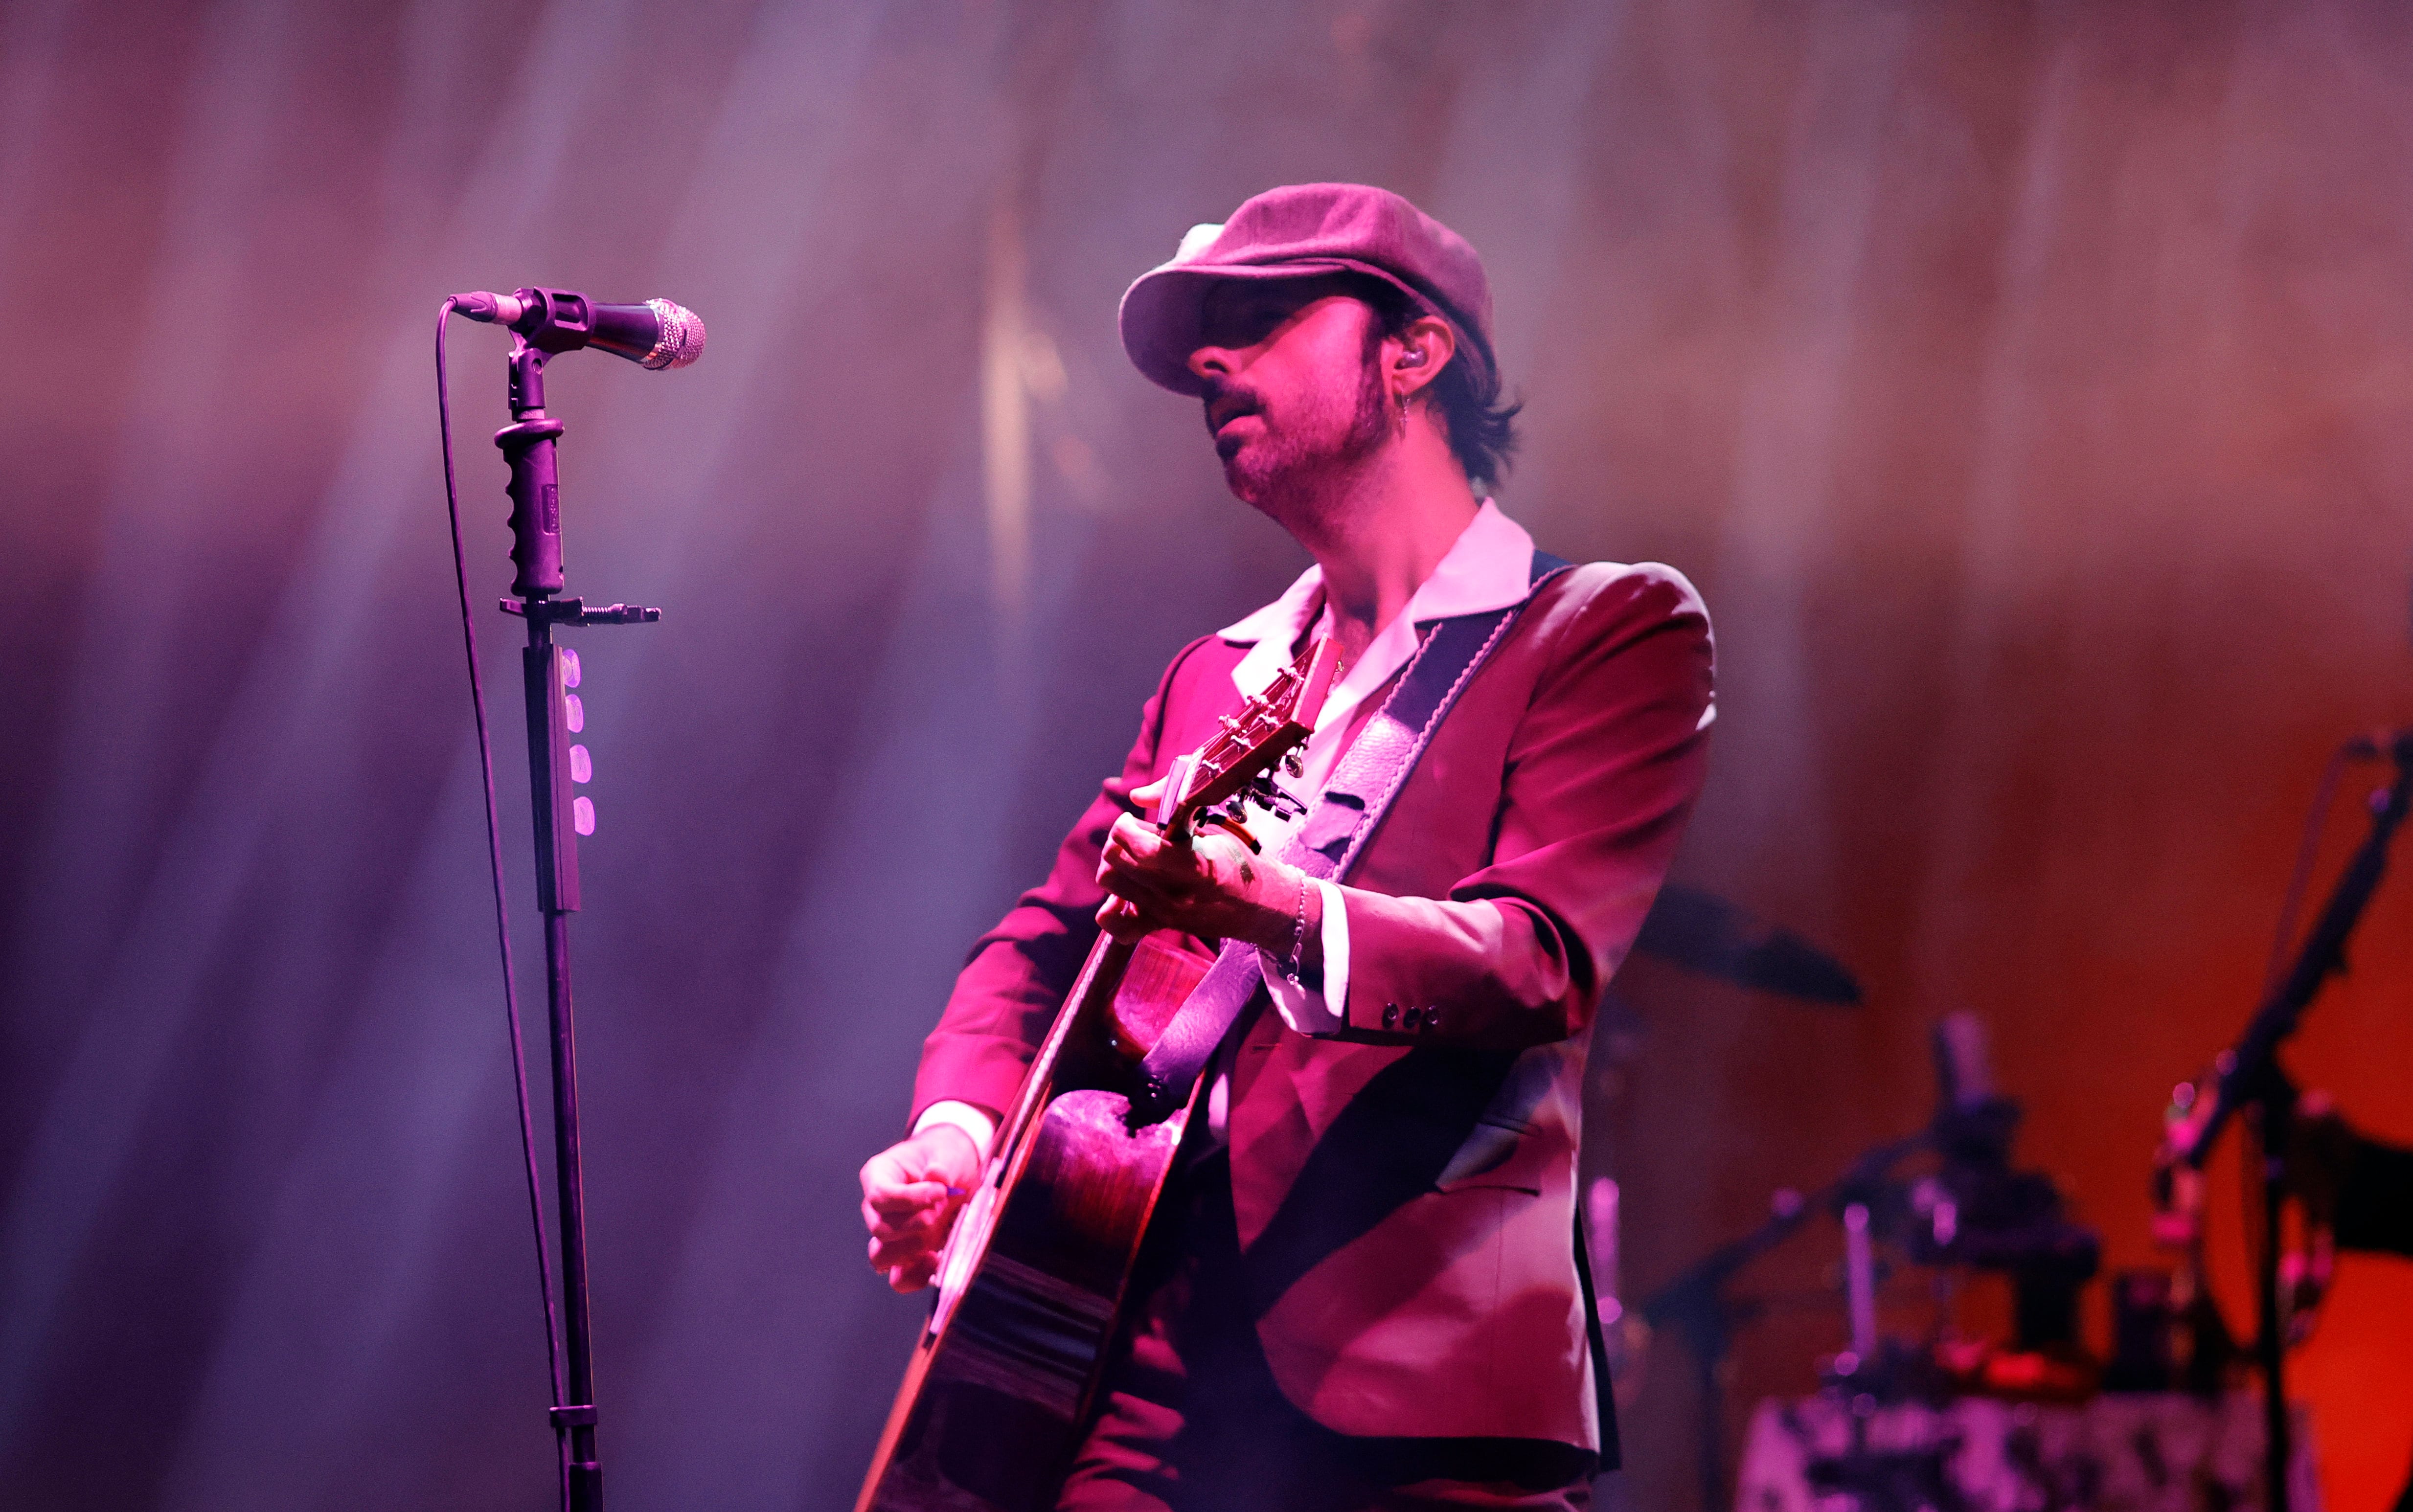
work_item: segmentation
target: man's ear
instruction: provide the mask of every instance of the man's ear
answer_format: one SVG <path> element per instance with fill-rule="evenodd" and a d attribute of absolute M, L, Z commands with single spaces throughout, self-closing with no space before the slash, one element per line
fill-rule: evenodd
<path fill-rule="evenodd" d="M 1414 319 L 1391 343 L 1396 344 L 1387 373 L 1395 393 L 1405 399 L 1421 392 L 1445 368 L 1455 353 L 1455 333 L 1446 321 L 1429 315 Z"/>

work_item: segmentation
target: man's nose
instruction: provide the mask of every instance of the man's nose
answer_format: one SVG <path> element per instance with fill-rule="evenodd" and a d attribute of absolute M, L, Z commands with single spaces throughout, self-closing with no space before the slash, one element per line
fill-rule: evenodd
<path fill-rule="evenodd" d="M 1187 366 L 1193 375 L 1201 378 L 1228 378 L 1236 372 L 1236 364 L 1230 349 L 1219 346 L 1206 345 L 1194 349 L 1188 358 Z"/>

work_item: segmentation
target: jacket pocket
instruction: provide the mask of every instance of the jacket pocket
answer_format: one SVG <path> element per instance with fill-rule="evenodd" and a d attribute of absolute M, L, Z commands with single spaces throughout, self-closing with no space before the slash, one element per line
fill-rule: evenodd
<path fill-rule="evenodd" d="M 1538 1151 L 1518 1159 L 1540 1123 L 1560 1118 L 1555 1100 L 1566 1094 L 1580 1075 L 1581 1050 L 1571 1041 L 1528 1048 L 1517 1057 L 1463 1141 L 1435 1181 L 1435 1190 L 1444 1192 L 1473 1185 L 1506 1188 L 1538 1194 L 1542 1187 Z"/>
<path fill-rule="evenodd" d="M 1443 1193 L 1470 1188 L 1504 1188 L 1538 1195 L 1541 1189 L 1530 1162 L 1518 1162 L 1515 1159 L 1526 1138 L 1527 1126 L 1487 1118 L 1479 1120 L 1437 1178 L 1434 1190 Z"/>

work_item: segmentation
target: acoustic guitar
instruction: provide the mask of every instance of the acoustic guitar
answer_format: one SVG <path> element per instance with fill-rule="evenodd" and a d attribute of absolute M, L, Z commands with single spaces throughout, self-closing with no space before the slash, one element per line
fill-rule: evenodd
<path fill-rule="evenodd" d="M 1102 934 L 1041 1045 L 1001 1127 L 982 1182 L 958 1215 L 936 1276 L 936 1297 L 855 1505 L 858 1512 L 1040 1512 L 1052 1504 L 1087 1414 L 1143 1237 L 1197 1095 L 1165 1117 L 1139 1111 L 1138 1063 L 1211 963 L 1150 937 L 1130 945 Z M 1245 829 L 1248 804 L 1291 805 L 1269 782 L 1276 765 L 1295 765 L 1331 684 L 1338 654 L 1328 640 L 1316 643 L 1198 750 L 1175 762 L 1151 820 L 1177 844 L 1213 826 Z"/>

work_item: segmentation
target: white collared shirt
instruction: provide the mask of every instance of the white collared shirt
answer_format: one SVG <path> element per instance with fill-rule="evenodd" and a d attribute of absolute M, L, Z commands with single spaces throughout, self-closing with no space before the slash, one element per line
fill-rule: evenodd
<path fill-rule="evenodd" d="M 1342 755 L 1344 739 L 1365 700 L 1387 685 L 1413 658 L 1421 644 L 1421 627 L 1441 619 L 1500 610 L 1520 602 L 1530 594 L 1533 546 L 1530 534 L 1487 498 L 1449 550 L 1393 619 L 1382 629 L 1330 691 L 1303 754 L 1303 776 L 1287 785 L 1311 808 Z M 1322 897 L 1322 990 L 1308 988 L 1285 976 L 1282 960 L 1267 951 L 1259 953 L 1274 1005 L 1290 1028 L 1304 1034 L 1327 1034 L 1345 1027 L 1349 960 L 1346 912 L 1337 885 L 1318 880 Z M 1277 600 L 1219 633 L 1226 642 L 1254 645 L 1233 671 L 1233 681 L 1245 696 L 1259 693 L 1287 664 L 1324 598 L 1321 567 L 1312 565 Z M 1257 825 L 1268 853 L 1280 848 L 1295 825 Z M 1329 632 L 1330 610 L 1323 607 L 1314 631 Z"/>
<path fill-rule="evenodd" d="M 1284 784 L 1310 808 L 1337 765 L 1356 710 L 1407 664 L 1421 645 L 1420 627 L 1442 619 L 1504 609 L 1529 597 L 1534 549 L 1531 535 L 1487 497 L 1456 541 L 1396 616 L 1377 632 L 1359 658 L 1332 687 L 1304 750 L 1302 776 Z M 1252 647 L 1233 669 L 1232 679 L 1243 696 L 1260 693 L 1291 660 L 1313 613 L 1317 633 L 1329 631 L 1330 612 L 1324 604 L 1322 568 L 1311 565 L 1281 597 L 1218 633 L 1225 642 Z M 1348 926 L 1342 897 L 1336 883 L 1316 880 L 1322 895 L 1322 983 L 1315 990 L 1288 979 L 1281 957 L 1259 951 L 1274 1007 L 1292 1030 L 1324 1036 L 1345 1027 L 1349 965 Z M 935 1103 L 916 1119 L 915 1134 L 940 1122 L 962 1128 L 985 1153 L 995 1135 L 996 1121 L 981 1109 L 952 1100 Z M 1228 1069 L 1219 1053 L 1206 1102 L 1209 1132 L 1221 1143 L 1228 1111 Z M 1268 853 L 1286 842 L 1295 823 L 1268 821 L 1251 824 Z"/>

